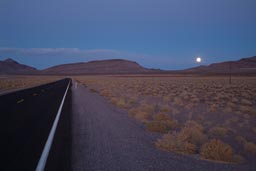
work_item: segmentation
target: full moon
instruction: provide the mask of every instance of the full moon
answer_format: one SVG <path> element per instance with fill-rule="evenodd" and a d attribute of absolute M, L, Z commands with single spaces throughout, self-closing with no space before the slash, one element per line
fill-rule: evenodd
<path fill-rule="evenodd" d="M 202 61 L 201 57 L 197 57 L 196 60 L 196 62 L 200 63 Z"/>

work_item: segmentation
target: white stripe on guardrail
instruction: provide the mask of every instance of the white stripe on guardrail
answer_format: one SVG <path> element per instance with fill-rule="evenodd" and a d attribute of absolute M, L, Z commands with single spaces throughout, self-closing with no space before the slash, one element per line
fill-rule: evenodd
<path fill-rule="evenodd" d="M 68 85 L 62 100 L 60 107 L 59 107 L 57 115 L 55 119 L 49 135 L 45 145 L 39 161 L 36 168 L 36 171 L 44 171 L 45 166 L 48 156 L 53 140 L 58 123 L 60 116 L 63 104 L 64 104 L 65 98 L 70 84 L 70 80 L 68 84 Z"/>

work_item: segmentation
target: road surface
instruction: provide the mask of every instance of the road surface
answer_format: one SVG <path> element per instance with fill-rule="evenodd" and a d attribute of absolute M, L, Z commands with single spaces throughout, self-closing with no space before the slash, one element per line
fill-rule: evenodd
<path fill-rule="evenodd" d="M 132 171 L 167 170 L 192 171 L 205 170 L 210 171 L 214 170 L 218 171 L 239 170 L 250 170 L 243 166 L 216 163 L 204 161 L 186 156 L 177 155 L 156 149 L 154 145 L 155 135 L 144 130 L 142 124 L 129 117 L 125 111 L 118 109 L 106 102 L 106 100 L 95 93 L 91 92 L 81 84 L 73 83 L 72 90 L 72 138 L 72 171 L 83 171 L 87 170 L 92 171 L 120 171 Z"/>
<path fill-rule="evenodd" d="M 1 171 L 18 170 L 22 170 L 31 171 L 35 170 L 48 136 L 62 99 L 68 83 L 71 79 L 65 79 L 56 82 L 8 94 L 0 96 L 0 102 L 1 122 L 0 126 L 1 134 L 1 160 L 0 169 Z M 63 133 L 61 130 L 67 130 L 67 121 L 63 122 L 63 119 L 67 119 L 65 112 L 57 129 L 58 136 L 57 134 L 53 144 L 55 145 L 61 138 L 68 136 L 68 132 Z M 55 168 L 57 164 L 53 166 L 51 165 L 53 159 L 57 163 L 57 159 L 54 158 L 54 155 L 51 155 L 51 158 L 48 163 L 47 168 Z M 58 146 L 65 147 L 62 153 L 68 154 L 68 144 L 58 143 Z M 67 112 L 68 107 L 65 103 L 64 107 Z M 57 151 L 54 147 L 51 152 Z M 65 160 L 63 156 L 61 159 Z"/>

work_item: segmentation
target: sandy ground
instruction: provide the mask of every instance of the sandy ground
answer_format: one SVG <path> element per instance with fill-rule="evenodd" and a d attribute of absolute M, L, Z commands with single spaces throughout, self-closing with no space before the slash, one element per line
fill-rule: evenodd
<path fill-rule="evenodd" d="M 76 171 L 89 170 L 109 170 L 113 171 L 118 170 L 137 170 L 141 171 L 146 170 L 177 170 L 181 171 L 196 170 L 194 171 L 203 170 L 219 170 L 254 170 L 254 168 L 249 169 L 249 166 L 227 164 L 210 162 L 187 156 L 178 155 L 156 149 L 154 145 L 155 135 L 144 130 L 142 124 L 129 117 L 127 113 L 111 105 L 103 98 L 97 94 L 91 92 L 82 85 L 75 82 L 73 82 L 72 91 L 72 144 L 72 170 Z"/>

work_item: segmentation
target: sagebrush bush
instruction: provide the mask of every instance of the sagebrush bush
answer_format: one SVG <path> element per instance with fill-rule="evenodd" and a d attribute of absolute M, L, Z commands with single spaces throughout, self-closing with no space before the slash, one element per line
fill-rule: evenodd
<path fill-rule="evenodd" d="M 128 113 L 129 113 L 130 116 L 134 116 L 135 118 L 139 120 L 143 120 L 144 121 L 146 119 L 150 118 L 154 112 L 155 110 L 155 105 L 144 104 L 144 103 L 139 106 L 135 108 L 130 109 Z"/>
<path fill-rule="evenodd" d="M 209 112 L 216 112 L 217 110 L 217 105 L 216 104 L 212 104 L 209 109 Z"/>
<path fill-rule="evenodd" d="M 244 144 L 244 151 L 247 153 L 254 155 L 256 155 L 256 144 L 252 142 L 245 141 Z"/>
<path fill-rule="evenodd" d="M 241 99 L 241 103 L 242 105 L 251 106 L 252 104 L 252 102 L 250 100 L 246 99 Z"/>
<path fill-rule="evenodd" d="M 127 105 L 126 102 L 124 98 L 119 98 L 117 102 L 116 103 L 117 106 L 120 107 L 124 108 L 128 106 Z"/>
<path fill-rule="evenodd" d="M 184 128 L 181 131 L 182 133 L 187 135 L 188 136 L 188 140 L 189 142 L 198 146 L 199 146 L 206 142 L 207 141 L 207 137 L 204 133 L 204 127 L 196 122 L 194 121 L 187 121 Z"/>
<path fill-rule="evenodd" d="M 239 155 L 233 155 L 232 160 L 232 161 L 236 163 L 240 163 L 241 164 L 246 162 L 246 160 L 243 156 Z"/>
<path fill-rule="evenodd" d="M 178 126 L 178 122 L 175 120 L 174 120 L 168 115 L 164 113 L 157 113 L 157 114 L 153 116 L 153 121 L 147 122 L 145 124 L 146 129 L 149 131 L 156 132 L 165 133 L 176 128 Z"/>
<path fill-rule="evenodd" d="M 181 98 L 177 97 L 174 98 L 174 102 L 176 105 L 183 106 L 184 106 L 184 104 Z"/>
<path fill-rule="evenodd" d="M 196 153 L 197 149 L 197 146 L 199 146 L 205 142 L 207 141 L 207 137 L 203 132 L 204 129 L 202 125 L 199 124 L 194 121 L 188 121 L 185 125 L 185 127 L 180 131 L 179 132 L 175 131 L 171 133 L 164 135 L 162 139 L 160 139 L 156 142 L 156 146 L 159 148 L 169 151 L 171 151 L 179 153 L 185 153 L 189 154 Z"/>
<path fill-rule="evenodd" d="M 226 135 L 227 135 L 228 131 L 226 128 L 222 127 L 215 126 L 217 127 L 214 127 L 209 130 L 209 134 L 212 136 L 218 136 L 222 137 Z"/>
<path fill-rule="evenodd" d="M 228 144 L 225 143 L 220 140 L 216 139 L 214 139 L 207 143 L 206 143 L 201 147 L 200 154 L 202 158 L 214 160 L 221 161 L 231 162 L 233 157 L 233 151 L 232 147 Z"/>
<path fill-rule="evenodd" d="M 147 130 L 153 132 L 167 133 L 167 132 L 176 128 L 178 124 L 177 121 L 173 120 L 162 120 L 158 121 L 154 121 L 146 122 L 145 125 Z"/>
<path fill-rule="evenodd" d="M 136 113 L 134 117 L 136 119 L 143 122 L 147 120 L 151 117 L 151 114 L 148 113 L 143 111 L 140 111 Z"/>
<path fill-rule="evenodd" d="M 157 121 L 168 120 L 172 120 L 170 116 L 164 113 L 157 113 L 157 114 L 153 116 L 153 120 Z"/>
<path fill-rule="evenodd" d="M 195 153 L 196 149 L 196 147 L 194 144 L 190 143 L 187 141 L 188 137 L 187 135 L 175 132 L 171 133 L 173 134 L 167 134 L 163 135 L 162 139 L 158 139 L 156 143 L 155 143 L 157 147 L 163 150 L 169 151 L 177 153 L 191 154 Z"/>
<path fill-rule="evenodd" d="M 172 110 L 170 106 L 168 105 L 163 105 L 162 107 L 161 105 L 160 112 L 167 113 L 171 112 Z"/>

